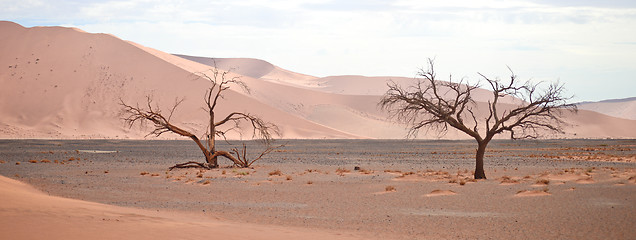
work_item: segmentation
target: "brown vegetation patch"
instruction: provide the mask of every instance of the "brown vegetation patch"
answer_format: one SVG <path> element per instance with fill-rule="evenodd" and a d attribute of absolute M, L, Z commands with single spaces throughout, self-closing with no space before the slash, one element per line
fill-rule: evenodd
<path fill-rule="evenodd" d="M 276 169 L 278 170 L 275 170 L 271 172 L 269 172 L 269 176 L 282 176 L 283 174 L 280 170 Z"/>
<path fill-rule="evenodd" d="M 342 168 L 337 168 L 335 172 L 340 175 L 342 176 L 343 175 L 346 173 L 350 173 L 350 170 Z"/>
<path fill-rule="evenodd" d="M 517 179 L 515 179 L 511 177 L 507 176 L 503 176 L 500 183 L 503 185 L 506 185 L 517 184 L 521 182 Z"/>
<path fill-rule="evenodd" d="M 540 185 L 548 185 L 550 182 L 550 180 L 546 179 L 538 179 L 535 184 Z"/>

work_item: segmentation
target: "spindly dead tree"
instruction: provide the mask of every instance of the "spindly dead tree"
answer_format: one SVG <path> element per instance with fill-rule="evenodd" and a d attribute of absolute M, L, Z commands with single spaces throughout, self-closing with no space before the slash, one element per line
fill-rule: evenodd
<path fill-rule="evenodd" d="M 196 75 L 210 82 L 211 86 L 206 91 L 204 100 L 206 104 L 205 108 L 209 116 L 209 128 L 204 136 L 207 138 L 207 145 L 194 134 L 184 129 L 174 125 L 171 121 L 172 116 L 179 105 L 184 100 L 177 100 L 169 112 L 167 116 L 163 115 L 159 107 L 153 104 L 152 96 L 147 97 L 147 103 L 145 107 L 129 105 L 122 100 L 120 104 L 123 108 L 124 118 L 125 123 L 130 127 L 137 123 L 151 122 L 154 126 L 154 130 L 147 135 L 159 136 L 165 132 L 170 132 L 190 138 L 197 144 L 205 157 L 205 162 L 188 162 L 175 165 L 169 169 L 177 168 L 198 167 L 209 169 L 218 167 L 218 157 L 222 156 L 232 161 L 235 166 L 244 167 L 249 167 L 254 161 L 258 160 L 266 154 L 271 152 L 275 148 L 270 145 L 272 138 L 272 133 L 278 134 L 278 129 L 276 125 L 264 121 L 260 118 L 249 113 L 237 112 L 233 112 L 229 114 L 217 121 L 215 110 L 219 103 L 219 99 L 223 98 L 223 93 L 232 86 L 237 86 L 249 93 L 251 89 L 237 76 L 229 77 L 229 71 L 220 71 L 216 68 L 211 70 L 211 75 L 202 72 Z M 245 122 L 251 126 L 253 130 L 253 137 L 263 140 L 267 145 L 267 149 L 260 154 L 257 158 L 249 160 L 246 155 L 246 148 L 244 144 L 242 151 L 234 147 L 232 151 L 236 156 L 227 151 L 221 151 L 216 149 L 216 137 L 225 138 L 227 132 L 233 130 L 240 130 L 240 126 L 241 122 Z M 230 128 L 223 126 L 232 124 Z"/>
<path fill-rule="evenodd" d="M 429 59 L 429 70 L 419 70 L 417 81 L 415 85 L 404 88 L 392 81 L 387 84 L 389 88 L 378 105 L 388 111 L 392 117 L 411 126 L 408 136 L 417 136 L 418 131 L 423 128 L 436 130 L 443 134 L 447 132 L 449 126 L 469 135 L 477 141 L 476 164 L 474 175 L 474 179 L 487 179 L 484 170 L 484 155 L 488 144 L 495 135 L 506 132 L 510 133 L 511 139 L 537 138 L 544 131 L 563 133 L 562 127 L 565 122 L 561 119 L 564 111 L 576 111 L 576 105 L 567 103 L 570 97 L 564 97 L 564 88 L 562 84 L 552 83 L 540 89 L 542 83 L 534 84 L 528 81 L 520 84 L 515 74 L 511 71 L 510 81 L 505 83 L 497 79 L 492 79 L 479 74 L 490 86 L 492 93 L 492 97 L 487 103 L 486 109 L 478 109 L 489 112 L 480 118 L 477 113 L 477 104 L 473 97 L 474 91 L 479 88 L 479 84 L 470 84 L 462 79 L 458 82 L 448 81 L 438 81 L 434 71 L 433 60 Z M 511 106 L 498 102 L 505 96 L 517 98 L 520 102 Z"/>

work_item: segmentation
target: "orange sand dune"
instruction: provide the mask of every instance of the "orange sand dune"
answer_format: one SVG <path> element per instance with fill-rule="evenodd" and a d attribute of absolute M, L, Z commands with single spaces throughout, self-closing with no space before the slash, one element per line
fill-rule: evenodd
<path fill-rule="evenodd" d="M 199 215 L 174 212 L 158 212 L 114 206 L 46 195 L 23 183 L 4 177 L 0 175 L 0 197 L 2 201 L 0 208 L 0 231 L 3 239 L 147 239 L 151 240 L 156 239 L 360 239 L 349 234 L 333 233 L 310 229 L 292 228 L 280 226 L 270 226 L 240 223 L 233 223 Z"/>
<path fill-rule="evenodd" d="M 195 73 L 209 70 L 213 64 L 210 58 L 172 55 L 106 34 L 90 34 L 77 29 L 60 27 L 43 27 L 25 28 L 12 22 L 0 21 L 0 83 L 0 138 L 136 138 L 142 138 L 148 133 L 148 129 L 125 127 L 120 115 L 119 98 L 130 104 L 139 103 L 144 104 L 146 95 L 152 95 L 156 103 L 167 109 L 179 98 L 185 99 L 173 118 L 175 124 L 199 134 L 207 125 L 207 114 L 202 110 L 204 90 L 210 85 L 207 81 L 195 78 Z M 230 77 L 241 77 L 251 88 L 251 95 L 241 90 L 228 91 L 218 108 L 216 115 L 221 116 L 232 111 L 249 112 L 278 125 L 282 133 L 281 138 L 375 138 L 392 139 L 406 137 L 406 125 L 394 123 L 377 105 L 386 88 L 386 81 L 391 79 L 404 85 L 414 82 L 411 78 L 391 77 L 338 76 L 319 78 L 289 71 L 262 60 L 245 58 L 221 58 L 216 61 L 218 69 L 234 69 Z M 573 124 L 566 135 L 549 135 L 556 138 L 636 138 L 635 120 L 625 120 L 582 110 L 578 115 L 567 116 L 567 120 Z M 468 135 L 452 130 L 442 137 L 435 131 L 421 131 L 419 138 L 468 139 Z M 480 106 L 487 101 L 491 93 L 480 88 L 474 95 Z M 243 132 L 227 135 L 231 139 L 251 139 L 251 129 L 245 128 Z M 501 104 L 513 104 L 518 100 L 507 98 Z M 180 138 L 173 134 L 165 134 L 162 138 Z M 478 115 L 484 115 L 484 111 L 478 111 Z"/>
<path fill-rule="evenodd" d="M 176 98 L 186 98 L 175 116 L 175 122 L 189 129 L 201 129 L 206 127 L 206 114 L 201 110 L 203 96 L 208 85 L 206 81 L 196 79 L 193 74 L 183 68 L 203 70 L 209 67 L 175 65 L 145 49 L 106 34 L 91 34 L 77 31 L 69 28 L 51 27 L 26 28 L 10 22 L 0 22 L 0 53 L 0 65 L 8 67 L 0 69 L 0 116 L 0 137 L 5 138 L 141 138 L 148 132 L 137 128 L 126 129 L 118 114 L 121 108 L 118 104 L 120 98 L 130 103 L 139 102 L 143 104 L 147 95 L 152 95 L 164 108 L 168 108 Z M 260 116 L 265 120 L 279 124 L 285 138 L 350 138 L 356 136 L 316 124 L 255 100 L 243 93 L 229 91 L 218 108 L 217 115 L 227 114 L 231 111 L 246 111 Z M 244 136 L 251 137 L 247 129 Z M 237 133 L 230 138 L 240 138 Z"/>

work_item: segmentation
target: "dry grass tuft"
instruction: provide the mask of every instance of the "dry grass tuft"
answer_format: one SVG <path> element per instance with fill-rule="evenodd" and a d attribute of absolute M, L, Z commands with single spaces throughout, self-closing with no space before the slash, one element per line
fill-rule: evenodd
<path fill-rule="evenodd" d="M 20 162 L 16 162 L 15 165 L 20 165 Z"/>
<path fill-rule="evenodd" d="M 467 182 L 463 179 L 459 181 L 459 184 L 462 186 L 464 186 L 466 183 Z"/>
<path fill-rule="evenodd" d="M 308 186 L 309 185 L 313 184 L 313 181 L 307 181 Z"/>
<path fill-rule="evenodd" d="M 38 163 L 38 161 L 36 160 L 29 160 L 30 163 Z"/>
<path fill-rule="evenodd" d="M 508 184 L 513 183 L 519 183 L 519 180 L 512 179 L 511 177 L 507 176 L 503 176 L 501 179 L 501 183 L 510 183 Z"/>
<path fill-rule="evenodd" d="M 39 162 L 43 163 L 51 163 L 51 161 L 47 159 L 44 159 Z"/>
<path fill-rule="evenodd" d="M 391 192 L 396 191 L 396 188 L 393 186 L 386 186 L 385 189 L 386 192 Z"/>
<path fill-rule="evenodd" d="M 349 173 L 350 171 L 350 170 L 342 168 L 337 168 L 335 172 L 339 174 Z"/>
<path fill-rule="evenodd" d="M 537 180 L 536 184 L 548 185 L 550 182 L 548 179 L 541 179 Z"/>
<path fill-rule="evenodd" d="M 269 172 L 269 176 L 274 176 L 274 175 L 278 176 L 282 176 L 283 174 L 280 170 L 276 169 L 278 170 L 275 170 L 271 172 Z"/>
<path fill-rule="evenodd" d="M 374 171 L 369 170 L 365 169 L 361 169 L 360 171 L 362 174 L 369 175 L 367 174 L 372 174 Z"/>
<path fill-rule="evenodd" d="M 155 177 L 160 175 L 157 173 L 152 173 L 150 176 Z"/>
<path fill-rule="evenodd" d="M 287 175 L 286 178 L 287 181 L 291 181 L 292 180 L 292 176 L 291 175 Z"/>
<path fill-rule="evenodd" d="M 207 180 L 203 182 L 202 185 L 207 185 L 211 183 L 211 181 Z"/>
<path fill-rule="evenodd" d="M 7 163 L 3 160 L 0 160 L 0 164 L 2 164 Z"/>
<path fill-rule="evenodd" d="M 149 174 L 149 172 L 144 172 L 146 171 L 142 172 L 141 171 L 140 175 L 144 176 Z"/>

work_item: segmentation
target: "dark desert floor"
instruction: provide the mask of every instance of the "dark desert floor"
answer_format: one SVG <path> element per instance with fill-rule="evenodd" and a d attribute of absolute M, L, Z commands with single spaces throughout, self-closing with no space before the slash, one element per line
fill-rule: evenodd
<path fill-rule="evenodd" d="M 277 143 L 285 145 L 256 163 L 249 169 L 231 168 L 229 161 L 221 159 L 222 168 L 213 170 L 183 169 L 167 171 L 168 167 L 181 162 L 202 160 L 201 154 L 192 141 L 59 140 L 0 140 L 0 175 L 27 183 L 50 195 L 120 206 L 163 212 L 178 212 L 230 222 L 323 230 L 367 238 L 388 239 L 636 239 L 636 203 L 636 140 L 588 140 L 494 141 L 489 145 L 485 167 L 488 180 L 473 181 L 471 172 L 474 167 L 474 141 L 344 140 L 281 140 Z M 254 142 L 248 142 L 253 157 L 260 146 Z M 224 142 L 219 149 L 229 149 Z"/>

